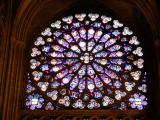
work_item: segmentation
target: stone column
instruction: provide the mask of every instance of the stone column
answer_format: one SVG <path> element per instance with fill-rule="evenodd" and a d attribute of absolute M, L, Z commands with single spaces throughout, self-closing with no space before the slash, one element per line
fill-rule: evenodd
<path fill-rule="evenodd" d="M 2 120 L 18 120 L 18 117 L 20 117 L 20 106 L 21 102 L 20 99 L 20 95 L 22 90 L 23 72 L 23 54 L 24 48 L 23 43 L 17 42 L 19 41 L 15 41 L 11 43 L 10 50 L 8 66 L 8 70 L 6 80 L 5 92 L 3 102 Z"/>

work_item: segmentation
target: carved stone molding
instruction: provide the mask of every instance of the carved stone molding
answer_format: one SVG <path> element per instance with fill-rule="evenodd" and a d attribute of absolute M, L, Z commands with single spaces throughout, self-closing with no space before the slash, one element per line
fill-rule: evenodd
<path fill-rule="evenodd" d="M 44 26 L 45 25 L 55 17 L 53 16 L 57 17 L 58 12 L 60 14 L 64 12 L 62 11 L 67 11 L 68 9 L 73 7 L 80 3 L 80 4 L 84 3 L 77 0 L 65 1 L 65 5 L 60 2 L 47 0 L 43 1 L 39 0 L 32 1 L 26 0 L 24 0 L 19 7 L 14 21 L 13 32 L 13 34 L 17 36 L 17 40 L 24 41 L 25 41 L 25 44 L 29 44 L 32 40 L 34 36 L 34 34 L 40 32 Z M 135 16 L 133 15 L 135 10 L 140 13 L 144 15 L 146 20 L 149 24 L 149 26 L 151 29 L 154 35 L 152 36 L 157 36 L 158 32 L 154 32 L 159 30 L 157 25 L 159 20 L 158 15 L 157 10 L 155 6 L 155 2 L 154 1 L 150 2 L 141 1 L 137 0 L 132 1 L 128 0 L 129 1 L 123 0 L 118 1 L 114 0 L 104 0 L 100 1 L 96 0 L 93 0 L 93 4 L 95 3 L 104 6 L 104 8 L 108 8 L 116 15 L 123 18 L 128 22 L 130 22 L 134 23 Z"/>
<path fill-rule="evenodd" d="M 14 118 L 16 119 L 19 114 L 18 115 L 20 108 L 20 103 L 19 105 L 21 90 L 22 89 L 21 82 L 19 82 L 23 79 L 22 76 L 21 72 L 23 72 L 22 66 L 23 64 L 23 47 L 17 44 L 16 45 L 12 44 L 11 47 L 11 52 L 9 57 L 9 61 L 8 70 L 7 76 L 5 89 L 5 93 L 3 101 L 3 108 L 2 115 L 3 113 L 2 119 L 7 120 Z"/>
<path fill-rule="evenodd" d="M 21 119 L 24 120 L 30 120 L 34 119 L 39 120 L 43 119 L 44 120 L 119 120 L 117 119 L 126 120 L 133 120 L 137 119 L 144 120 L 149 120 L 149 117 L 145 116 L 145 111 L 138 111 L 126 110 L 122 111 L 114 110 L 89 110 L 91 111 L 85 110 L 63 110 L 61 111 L 40 111 L 34 112 L 32 115 L 31 111 L 24 111 L 23 110 Z"/>

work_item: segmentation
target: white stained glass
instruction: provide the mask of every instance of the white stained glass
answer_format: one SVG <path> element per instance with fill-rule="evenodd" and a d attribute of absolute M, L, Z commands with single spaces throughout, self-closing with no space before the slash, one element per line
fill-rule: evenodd
<path fill-rule="evenodd" d="M 45 28 L 36 38 L 32 45 L 29 61 L 29 69 L 26 88 L 26 100 L 25 107 L 31 110 L 41 109 L 50 110 L 73 109 L 110 109 L 112 110 L 117 109 L 124 110 L 132 109 L 142 110 L 147 108 L 147 100 L 146 96 L 147 88 L 147 80 L 144 68 L 144 62 L 143 51 L 139 39 L 129 27 L 117 20 L 105 15 L 100 15 L 96 13 L 81 13 L 71 16 L 67 16 L 50 24 L 50 26 Z"/>

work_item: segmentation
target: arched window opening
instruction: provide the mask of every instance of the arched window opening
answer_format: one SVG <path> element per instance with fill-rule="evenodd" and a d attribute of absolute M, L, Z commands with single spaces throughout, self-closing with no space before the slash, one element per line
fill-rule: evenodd
<path fill-rule="evenodd" d="M 142 110 L 147 108 L 147 101 L 146 94 L 147 90 L 146 79 L 146 73 L 144 69 L 144 63 L 143 52 L 140 41 L 130 28 L 125 26 L 120 22 L 104 15 L 95 14 L 91 13 L 87 14 L 81 13 L 83 14 L 76 14 L 72 16 L 65 17 L 53 23 L 38 35 L 33 44 L 30 55 L 30 69 L 28 73 L 25 98 L 26 99 L 25 104 L 26 109 L 33 110 L 49 110 L 72 109 L 100 109 L 123 110 L 133 110 L 131 109 Z"/>

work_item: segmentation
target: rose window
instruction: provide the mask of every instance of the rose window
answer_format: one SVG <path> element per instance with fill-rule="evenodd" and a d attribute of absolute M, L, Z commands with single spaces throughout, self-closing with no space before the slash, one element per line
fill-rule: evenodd
<path fill-rule="evenodd" d="M 118 109 L 122 110 L 129 109 L 134 109 L 143 110 L 147 105 L 147 99 L 145 95 L 147 91 L 146 80 L 146 74 L 144 71 L 144 66 L 143 51 L 139 40 L 128 27 L 126 27 L 120 22 L 104 15 L 89 13 L 91 14 L 77 14 L 73 16 L 65 17 L 53 23 L 44 30 L 36 39 L 31 50 L 30 67 L 28 74 L 26 92 L 26 101 L 25 106 L 31 110 L 38 109 L 54 110 L 63 109 Z"/>

